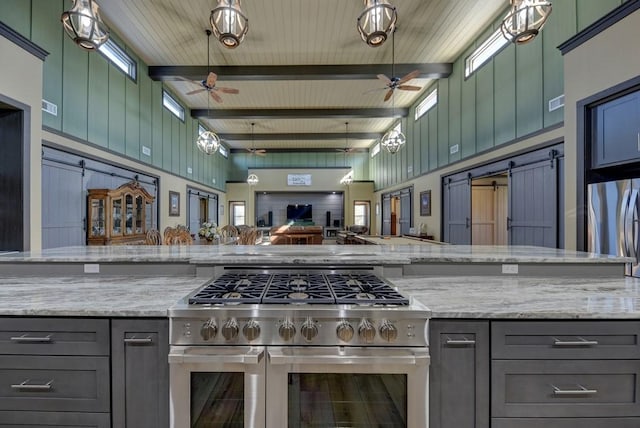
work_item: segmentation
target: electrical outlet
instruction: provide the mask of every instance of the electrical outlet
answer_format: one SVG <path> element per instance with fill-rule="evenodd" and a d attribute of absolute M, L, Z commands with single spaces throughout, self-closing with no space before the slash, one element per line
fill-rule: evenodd
<path fill-rule="evenodd" d="M 151 156 L 151 149 L 148 147 L 143 145 L 142 147 L 142 151 L 143 155 L 150 156 Z"/>
<path fill-rule="evenodd" d="M 502 274 L 518 274 L 519 268 L 518 264 L 502 264 Z"/>
<path fill-rule="evenodd" d="M 192 168 L 191 167 L 187 167 L 187 172 L 188 174 L 192 174 L 193 172 Z"/>
<path fill-rule="evenodd" d="M 84 273 L 100 273 L 100 265 L 98 264 L 84 264 Z"/>

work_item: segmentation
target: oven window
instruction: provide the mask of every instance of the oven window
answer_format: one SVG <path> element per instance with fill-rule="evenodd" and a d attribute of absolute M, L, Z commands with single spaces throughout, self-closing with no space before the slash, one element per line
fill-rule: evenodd
<path fill-rule="evenodd" d="M 238 372 L 191 372 L 191 428 L 216 428 L 220 427 L 231 428 L 242 428 L 244 424 L 244 373 Z"/>
<path fill-rule="evenodd" d="M 288 389 L 288 415 L 289 427 L 334 427 L 367 428 L 373 427 L 388 428 L 406 428 L 407 414 L 407 381 L 406 374 L 372 374 L 290 373 Z"/>

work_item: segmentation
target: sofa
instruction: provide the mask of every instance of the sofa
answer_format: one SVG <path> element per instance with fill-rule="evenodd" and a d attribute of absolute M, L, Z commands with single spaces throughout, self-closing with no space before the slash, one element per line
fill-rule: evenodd
<path fill-rule="evenodd" d="M 315 245 L 322 244 L 323 238 L 323 227 L 321 226 L 280 225 L 282 226 L 275 226 L 270 229 L 270 242 L 272 245 L 293 244 L 304 244 Z"/>

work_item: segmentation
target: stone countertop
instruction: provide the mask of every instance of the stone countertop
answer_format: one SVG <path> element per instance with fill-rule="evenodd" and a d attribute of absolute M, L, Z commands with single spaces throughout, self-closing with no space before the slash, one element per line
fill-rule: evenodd
<path fill-rule="evenodd" d="M 640 278 L 549 278 L 480 276 L 476 277 L 405 277 L 390 280 L 404 294 L 416 298 L 430 309 L 434 318 L 509 319 L 640 319 Z M 0 281 L 0 315 L 27 316 L 143 317 L 166 317 L 168 308 L 205 283 L 207 278 L 188 276 L 154 277 L 106 276 L 38 277 L 19 277 L 1 276 Z"/>
<path fill-rule="evenodd" d="M 78 263 L 134 263 L 138 262 L 155 263 L 233 264 L 267 263 L 272 264 L 365 264 L 458 263 L 617 263 L 631 262 L 629 258 L 531 246 L 478 246 L 456 245 L 298 245 L 252 246 L 233 245 L 227 246 L 205 245 L 192 246 L 89 246 L 65 247 L 22 253 L 0 253 L 0 264 L 17 263 L 48 263 L 55 262 Z"/>
<path fill-rule="evenodd" d="M 74 316 L 97 317 L 166 317 L 168 308 L 185 296 L 205 283 L 206 279 L 193 277 L 143 277 L 119 276 L 33 277 L 15 277 L 1 276 L 0 281 L 0 315 L 27 316 Z"/>
<path fill-rule="evenodd" d="M 427 278 L 409 277 L 390 280 L 398 287 L 400 291 L 417 299 L 431 310 L 433 318 L 508 319 L 640 319 L 640 279 L 631 277 L 593 278 L 561 278 L 476 276 L 478 277 L 431 277 Z"/>

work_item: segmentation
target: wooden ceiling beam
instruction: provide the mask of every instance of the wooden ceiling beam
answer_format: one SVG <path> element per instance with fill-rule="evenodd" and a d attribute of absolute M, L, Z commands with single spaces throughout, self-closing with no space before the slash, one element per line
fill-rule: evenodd
<path fill-rule="evenodd" d="M 248 133 L 219 133 L 217 134 L 221 139 L 229 141 L 293 141 L 316 140 L 347 140 L 371 140 L 380 138 L 383 133 L 367 132 L 351 132 L 349 133 L 267 133 L 254 134 Z"/>
<path fill-rule="evenodd" d="M 374 118 L 393 118 L 406 117 L 409 112 L 409 108 L 351 108 L 347 109 L 191 109 L 191 117 L 196 118 L 223 119 L 272 119 L 276 118 L 287 119 L 302 119 L 317 118 L 326 119 L 330 118 L 339 119 Z"/>
<path fill-rule="evenodd" d="M 306 65 L 260 66 L 149 66 L 148 74 L 152 80 L 161 81 L 190 80 L 202 80 L 209 70 L 217 74 L 225 81 L 306 80 L 349 80 L 376 79 L 376 75 L 381 73 L 391 77 L 391 64 L 357 64 L 355 65 Z M 394 69 L 396 76 L 401 77 L 416 69 L 420 71 L 418 78 L 428 78 L 432 79 L 447 78 L 452 72 L 452 63 L 427 63 L 425 64 L 395 64 Z"/>

